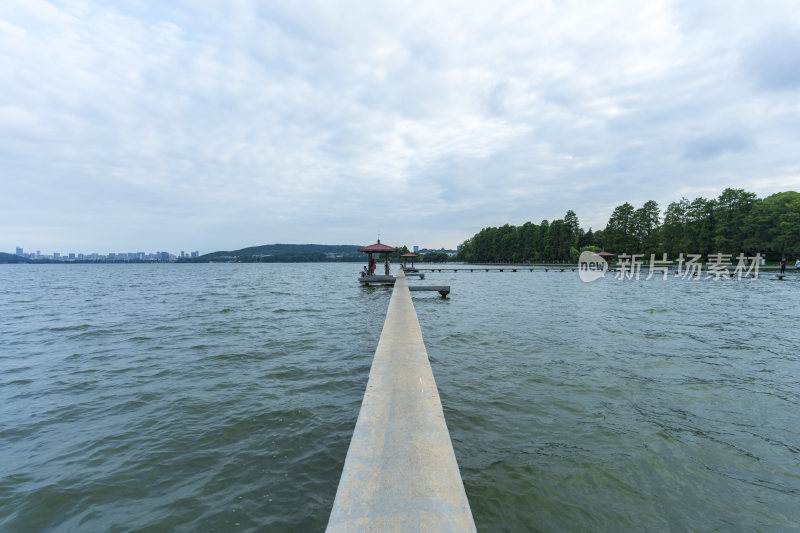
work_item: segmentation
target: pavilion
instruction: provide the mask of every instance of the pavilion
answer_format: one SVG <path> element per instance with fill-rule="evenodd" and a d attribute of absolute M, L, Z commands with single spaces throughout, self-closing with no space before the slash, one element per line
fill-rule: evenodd
<path fill-rule="evenodd" d="M 418 270 L 414 266 L 414 259 L 418 255 L 414 253 L 406 253 L 401 255 L 401 257 L 403 260 L 403 270 L 408 271 L 416 272 Z M 411 264 L 411 267 L 406 267 L 406 260 L 410 260 Z"/>
<path fill-rule="evenodd" d="M 396 248 L 383 244 L 378 239 L 377 243 L 357 249 L 360 252 L 368 253 L 368 272 L 366 276 L 362 276 L 360 280 L 363 283 L 375 282 L 380 283 L 393 283 L 395 278 L 389 275 L 389 263 L 388 254 L 398 251 Z M 375 275 L 376 263 L 373 257 L 373 253 L 384 253 L 385 275 Z"/>

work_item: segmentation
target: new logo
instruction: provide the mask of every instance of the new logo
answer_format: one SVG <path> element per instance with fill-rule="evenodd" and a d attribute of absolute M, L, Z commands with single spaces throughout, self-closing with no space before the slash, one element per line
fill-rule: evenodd
<path fill-rule="evenodd" d="M 591 282 L 604 277 L 604 276 L 608 269 L 608 265 L 605 259 L 596 253 L 589 251 L 585 251 L 580 254 L 578 268 L 580 279 L 584 282 Z"/>

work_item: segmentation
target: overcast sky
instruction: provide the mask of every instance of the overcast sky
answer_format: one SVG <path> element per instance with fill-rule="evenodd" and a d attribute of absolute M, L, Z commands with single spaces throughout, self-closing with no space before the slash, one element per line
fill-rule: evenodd
<path fill-rule="evenodd" d="M 795 1 L 564 2 L 526 1 L 343 2 L 211 2 L 83 1 L 3 0 L 0 4 L 0 251 L 82 252 L 216 250 L 271 243 L 369 244 L 379 235 L 386 243 L 452 248 L 484 227 L 563 217 L 567 209 L 575 210 L 583 227 L 603 228 L 615 205 L 656 200 L 662 208 L 683 196 L 717 196 L 725 186 L 741 188 L 763 195 L 800 188 L 800 4 Z"/>

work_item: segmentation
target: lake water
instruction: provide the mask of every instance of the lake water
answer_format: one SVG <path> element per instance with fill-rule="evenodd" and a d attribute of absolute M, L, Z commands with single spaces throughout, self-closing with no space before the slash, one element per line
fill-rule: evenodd
<path fill-rule="evenodd" d="M 161 264 L 155 265 L 1 265 L 0 279 L 0 531 L 316 531 L 326 525 L 388 303 L 390 289 L 358 287 L 355 264 Z M 659 280 L 581 282 L 575 272 L 431 273 L 423 283 L 452 285 L 449 299 L 418 292 L 414 300 L 470 504 L 480 531 L 657 530 L 787 531 L 800 524 L 800 282 Z"/>

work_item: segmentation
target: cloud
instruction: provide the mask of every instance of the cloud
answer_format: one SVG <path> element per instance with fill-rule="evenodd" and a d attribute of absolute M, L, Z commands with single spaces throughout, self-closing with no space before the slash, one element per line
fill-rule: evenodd
<path fill-rule="evenodd" d="M 756 38 L 743 55 L 743 67 L 747 75 L 751 75 L 760 88 L 779 91 L 786 90 L 795 90 L 800 88 L 800 24 L 793 26 L 782 23 L 775 27 L 769 28 Z"/>
<path fill-rule="evenodd" d="M 50 2 L 6 1 L 0 8 L 0 196 L 13 208 L 0 211 L 0 249 L 61 247 L 88 243 L 92 249 L 221 249 L 270 242 L 367 242 L 378 230 L 407 244 L 453 246 L 484 226 L 556 218 L 573 208 L 585 226 L 602 227 L 616 204 L 654 199 L 665 205 L 680 192 L 760 183 L 764 192 L 775 192 L 796 174 L 800 116 L 796 103 L 797 15 L 791 2 L 771 2 L 764 10 L 747 3 L 653 2 L 635 6 L 627 2 L 440 2 L 411 5 L 401 2 L 226 3 L 198 1 L 169 4 L 141 2 Z"/>
<path fill-rule="evenodd" d="M 687 144 L 684 157 L 687 159 L 696 161 L 713 159 L 727 153 L 735 153 L 742 152 L 750 147 L 751 141 L 746 137 L 742 135 L 734 133 L 726 133 L 722 134 L 705 136 L 695 139 Z"/>

